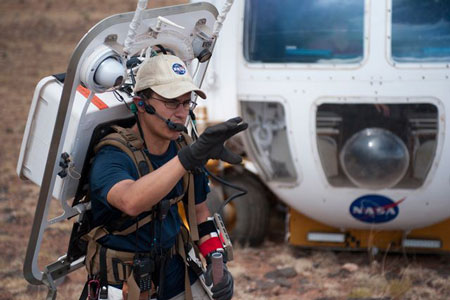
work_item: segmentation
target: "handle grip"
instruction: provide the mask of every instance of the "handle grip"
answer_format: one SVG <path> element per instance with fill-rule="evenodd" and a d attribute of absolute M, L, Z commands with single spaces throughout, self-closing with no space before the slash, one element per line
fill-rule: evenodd
<path fill-rule="evenodd" d="M 212 253 L 211 257 L 212 269 L 212 273 L 213 285 L 215 285 L 221 281 L 223 277 L 223 257 L 222 253 L 218 252 L 214 252 L 216 253 Z"/>

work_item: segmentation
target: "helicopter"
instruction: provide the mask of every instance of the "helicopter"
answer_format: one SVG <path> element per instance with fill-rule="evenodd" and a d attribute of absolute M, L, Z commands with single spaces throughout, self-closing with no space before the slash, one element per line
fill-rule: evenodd
<path fill-rule="evenodd" d="M 399 0 L 377 1 L 344 1 L 322 0 L 283 1 L 249 0 L 237 3 L 228 17 L 229 25 L 223 30 L 203 85 L 211 100 L 204 104 L 205 120 L 211 122 L 223 120 L 229 115 L 240 114 L 249 124 L 249 128 L 234 144 L 240 145 L 248 160 L 243 171 L 226 165 L 222 173 L 235 183 L 240 183 L 251 192 L 232 204 L 229 221 L 237 239 L 252 244 L 260 244 L 268 230 L 271 207 L 280 201 L 288 207 L 286 240 L 297 246 L 354 250 L 365 249 L 392 251 L 450 251 L 450 219 L 449 182 L 448 133 L 450 38 L 450 4 L 444 1 L 409 1 Z"/>

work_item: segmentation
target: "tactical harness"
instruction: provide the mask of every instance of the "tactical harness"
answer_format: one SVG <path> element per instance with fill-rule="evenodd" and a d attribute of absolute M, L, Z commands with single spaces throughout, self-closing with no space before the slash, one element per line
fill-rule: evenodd
<path fill-rule="evenodd" d="M 108 285 L 117 285 L 126 283 L 128 287 L 128 300 L 138 300 L 142 293 L 136 280 L 136 267 L 132 267 L 136 253 L 120 251 L 106 248 L 99 244 L 98 240 L 109 234 L 124 236 L 131 234 L 152 220 L 155 214 L 151 214 L 122 230 L 109 230 L 105 224 L 95 227 L 81 238 L 87 242 L 87 249 L 85 263 L 88 274 L 88 278 L 80 299 L 96 298 L 99 292 L 100 299 L 108 299 L 107 290 Z M 192 295 L 187 266 L 191 266 L 198 276 L 204 271 L 187 254 L 194 249 L 197 259 L 200 254 L 197 247 L 193 242 L 199 240 L 195 208 L 194 177 L 192 173 L 186 173 L 183 177 L 183 192 L 180 196 L 170 199 L 162 200 L 167 208 L 178 203 L 185 198 L 186 191 L 188 192 L 186 205 L 185 200 L 181 202 L 187 215 L 189 230 L 182 224 L 175 244 L 168 252 L 163 254 L 163 261 L 174 254 L 179 254 L 185 262 L 185 299 L 192 300 Z M 110 127 L 115 131 L 101 139 L 94 149 L 96 154 L 103 146 L 113 146 L 119 148 L 131 158 L 137 168 L 140 178 L 154 170 L 150 161 L 144 150 L 144 141 L 129 129 L 114 125 Z M 189 135 L 182 133 L 176 144 L 178 149 L 189 144 L 193 141 Z M 162 286 L 164 276 L 160 276 L 160 286 Z M 122 219 L 131 218 L 123 214 Z"/>

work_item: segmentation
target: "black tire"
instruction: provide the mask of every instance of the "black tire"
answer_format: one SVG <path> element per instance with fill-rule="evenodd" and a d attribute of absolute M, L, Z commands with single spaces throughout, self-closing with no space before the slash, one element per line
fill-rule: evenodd
<path fill-rule="evenodd" d="M 266 187 L 257 180 L 249 175 L 240 174 L 236 175 L 231 175 L 227 176 L 226 180 L 235 185 L 242 187 L 249 192 L 245 195 L 234 199 L 230 205 L 234 206 L 235 217 L 234 224 L 226 224 L 227 228 L 231 229 L 229 233 L 232 240 L 244 246 L 247 245 L 254 247 L 261 245 L 266 235 L 268 228 L 270 207 Z M 229 187 L 225 186 L 223 187 L 225 199 L 239 192 Z M 226 215 L 223 220 L 227 220 Z"/>

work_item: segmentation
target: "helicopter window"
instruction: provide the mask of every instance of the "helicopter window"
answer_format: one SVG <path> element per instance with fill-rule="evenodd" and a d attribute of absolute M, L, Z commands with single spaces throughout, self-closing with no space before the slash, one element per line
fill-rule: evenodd
<path fill-rule="evenodd" d="M 433 1 L 427 1 L 419 0 L 415 1 L 409 0 L 392 0 L 392 56 L 395 61 L 400 62 L 409 62 L 424 61 L 435 62 L 450 61 L 450 1 L 437 0 Z"/>
<path fill-rule="evenodd" d="M 288 133 L 286 123 L 285 110 L 282 104 L 275 102 L 241 101 L 241 109 L 243 118 L 248 122 L 249 127 L 244 134 L 249 138 L 250 146 L 259 158 L 254 160 L 259 166 L 261 170 L 261 174 L 267 181 L 288 182 L 294 182 L 298 179 L 288 141 Z"/>
<path fill-rule="evenodd" d="M 323 172 L 331 185 L 337 187 L 356 187 L 373 189 L 394 188 L 417 189 L 423 184 L 432 166 L 436 151 L 439 120 L 437 107 L 430 103 L 396 104 L 346 104 L 324 103 L 318 107 L 316 118 L 316 135 L 317 148 Z"/>
<path fill-rule="evenodd" d="M 339 63 L 353 63 L 361 61 L 363 57 L 364 13 L 364 0 L 288 0 L 284 1 L 262 0 L 248 0 L 246 4 L 244 38 L 244 54 L 247 61 L 252 62 L 277 63 Z"/>

